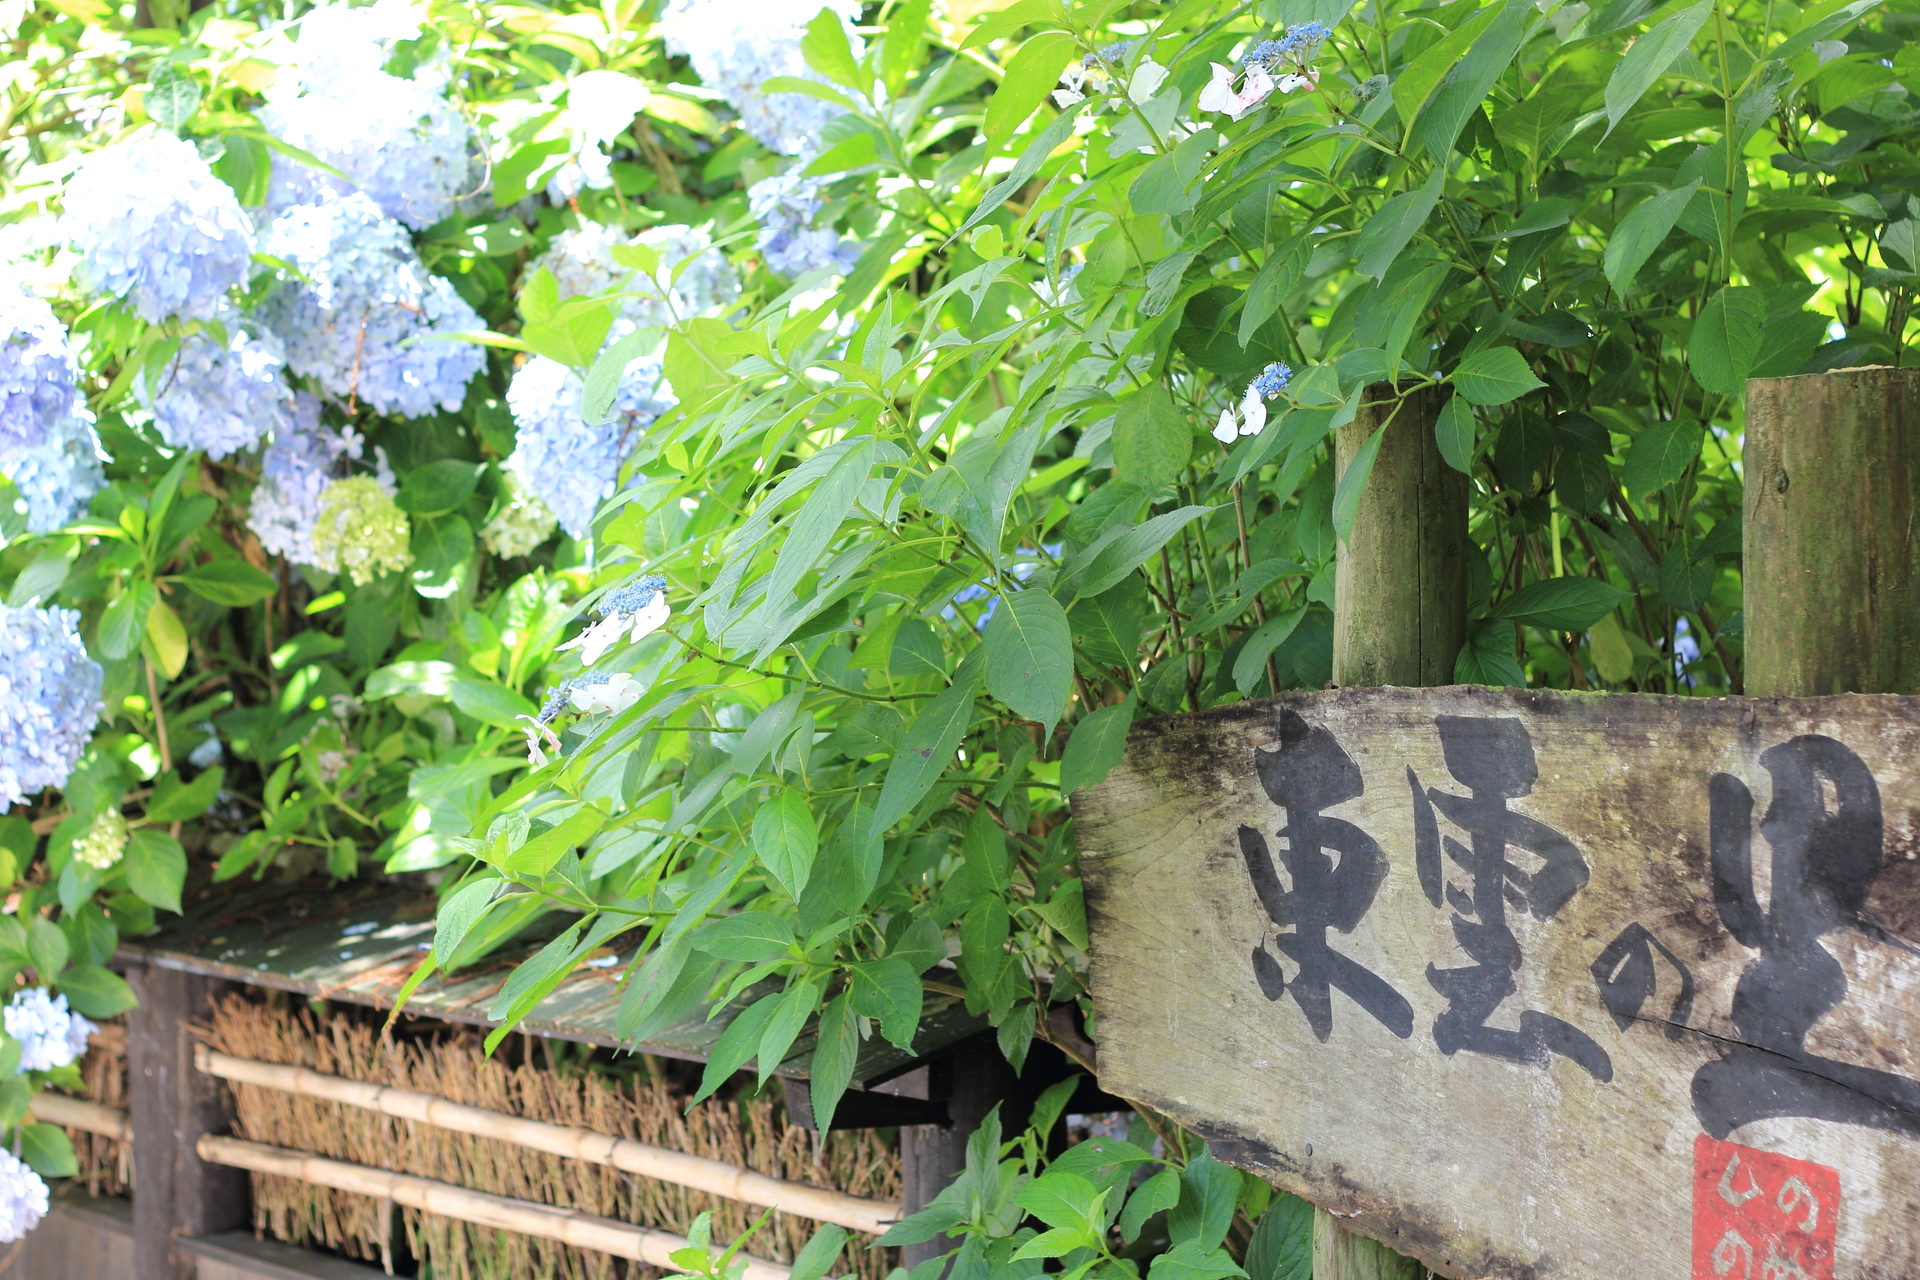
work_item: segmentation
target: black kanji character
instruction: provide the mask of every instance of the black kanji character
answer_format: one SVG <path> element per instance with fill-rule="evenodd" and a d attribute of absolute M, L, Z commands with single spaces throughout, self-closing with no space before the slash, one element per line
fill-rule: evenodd
<path fill-rule="evenodd" d="M 1552 1052 L 1568 1057 L 1601 1082 L 1612 1079 L 1611 1059 L 1593 1039 L 1567 1022 L 1535 1010 L 1520 1011 L 1518 1031 L 1488 1026 L 1486 1021 L 1517 988 L 1513 975 L 1523 960 L 1518 940 L 1506 922 L 1507 905 L 1526 909 L 1538 920 L 1551 919 L 1588 880 L 1588 867 L 1575 846 L 1562 833 L 1508 808 L 1510 800 L 1529 794 L 1537 776 L 1535 756 L 1525 728 L 1519 719 L 1441 716 L 1435 719 L 1449 773 L 1473 792 L 1469 798 L 1422 787 L 1411 767 L 1407 772 L 1414 800 L 1416 869 L 1429 902 L 1440 907 L 1443 887 L 1457 941 L 1476 965 L 1444 970 L 1429 964 L 1426 978 L 1450 1003 L 1434 1025 L 1435 1043 L 1449 1056 L 1463 1049 L 1544 1067 Z M 1470 893 L 1444 881 L 1441 850 L 1469 876 Z M 1470 848 L 1439 834 L 1434 808 L 1470 836 Z M 1509 845 L 1533 854 L 1542 865 L 1530 874 L 1507 858 Z"/>
<path fill-rule="evenodd" d="M 1772 800 L 1760 828 L 1772 851 L 1769 902 L 1764 908 L 1754 882 L 1751 853 L 1752 796 L 1745 784 L 1729 774 L 1715 774 L 1709 784 L 1713 895 L 1721 918 L 1738 942 L 1761 953 L 1744 970 L 1735 988 L 1731 1020 L 1741 1042 L 1696 1071 L 1692 1091 L 1694 1109 L 1705 1131 L 1721 1140 L 1742 1124 L 1773 1117 L 1810 1117 L 1920 1136 L 1920 1081 L 1813 1055 L 1803 1041 L 1817 1021 L 1845 998 L 1848 986 L 1843 968 L 1819 939 L 1844 926 L 1910 951 L 1863 915 L 1866 900 L 1883 864 L 1883 820 L 1878 785 L 1860 757 L 1833 738 L 1806 734 L 1768 749 L 1759 759 L 1772 778 Z"/>
<path fill-rule="evenodd" d="M 1273 944 L 1299 967 L 1291 981 L 1263 944 L 1252 952 L 1253 968 L 1264 994 L 1273 1001 L 1290 992 L 1319 1041 L 1326 1042 L 1332 1029 L 1331 989 L 1336 987 L 1401 1039 L 1412 1035 L 1413 1012 L 1407 1000 L 1383 979 L 1328 945 L 1327 929 L 1351 933 L 1370 908 L 1389 868 L 1386 855 L 1368 834 L 1351 823 L 1323 815 L 1322 810 L 1364 794 L 1360 770 L 1328 729 L 1310 726 L 1293 710 L 1281 711 L 1279 749 L 1255 751 L 1256 770 L 1269 799 L 1286 810 L 1287 824 L 1276 833 L 1286 842 L 1276 855 L 1291 880 L 1291 890 L 1282 886 L 1265 839 L 1253 827 L 1239 827 L 1240 847 L 1255 891 L 1272 922 L 1293 932 L 1278 934 Z M 1338 866 L 1323 850 L 1339 854 Z"/>

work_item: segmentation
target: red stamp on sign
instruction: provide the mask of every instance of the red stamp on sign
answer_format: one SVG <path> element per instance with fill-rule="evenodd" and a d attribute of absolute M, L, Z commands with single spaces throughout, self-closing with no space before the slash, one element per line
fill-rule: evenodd
<path fill-rule="evenodd" d="M 1833 1168 L 1699 1135 L 1696 1139 L 1693 1213 L 1692 1280 L 1832 1280 L 1840 1193 L 1838 1172 Z"/>

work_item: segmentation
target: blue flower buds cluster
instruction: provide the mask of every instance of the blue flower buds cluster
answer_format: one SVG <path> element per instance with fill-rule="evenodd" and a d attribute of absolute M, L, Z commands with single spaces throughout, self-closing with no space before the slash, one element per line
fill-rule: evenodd
<path fill-rule="evenodd" d="M 660 574 L 641 576 L 608 593 L 593 605 L 593 613 L 602 616 L 636 615 L 652 603 L 666 588 L 666 579 Z"/>
<path fill-rule="evenodd" d="M 485 328 L 483 321 L 444 278 L 427 273 L 403 227 L 385 216 L 365 194 L 344 196 L 326 194 L 317 203 L 292 207 L 273 220 L 263 238 L 263 251 L 294 265 L 305 279 L 284 279 L 260 308 L 267 326 L 284 345 L 288 367 L 342 399 L 364 401 L 380 413 L 411 417 L 461 406 L 467 385 L 485 363 L 481 347 L 434 336 Z"/>
<path fill-rule="evenodd" d="M 301 393 L 295 398 L 286 422 L 277 428 L 262 461 L 262 480 L 251 497 L 248 522 L 266 550 L 296 564 L 315 564 L 312 532 L 320 513 L 322 494 L 336 477 L 337 464 L 342 457 L 360 458 L 363 446 L 361 436 L 350 429 L 338 432 L 321 424 L 321 401 L 311 394 Z"/>
<path fill-rule="evenodd" d="M 832 181 L 827 177 L 806 177 L 797 169 L 762 180 L 748 188 L 749 212 L 762 225 L 756 242 L 771 269 L 793 278 L 824 268 L 845 275 L 859 259 L 860 247 L 831 228 L 813 225 L 825 204 L 819 193 Z"/>
<path fill-rule="evenodd" d="M 1258 392 L 1263 398 L 1270 399 L 1280 394 L 1290 382 L 1293 372 L 1290 366 L 1283 362 L 1274 362 L 1265 367 L 1262 372 L 1253 379 L 1249 386 L 1249 390 Z"/>
<path fill-rule="evenodd" d="M 722 94 L 734 109 L 746 131 L 774 152 L 797 156 L 815 145 L 826 123 L 843 112 L 831 103 L 799 94 L 764 94 L 759 86 L 776 76 L 823 80 L 807 64 L 800 48 L 806 24 L 819 10 L 818 4 L 795 5 L 778 0 L 670 0 L 660 24 L 669 52 L 686 54 L 704 85 Z M 860 17 L 860 0 L 832 0 L 826 6 L 850 23 Z"/>
<path fill-rule="evenodd" d="M 647 356 L 632 362 L 619 381 L 611 419 L 597 426 L 585 423 L 580 406 L 585 383 L 571 368 L 545 357 L 533 357 L 514 375 L 506 397 L 517 427 L 517 450 L 506 462 L 526 487 L 549 507 L 571 538 L 586 537 L 599 503 L 614 492 L 621 465 L 633 450 L 645 428 L 678 402 L 663 379 L 659 357 Z M 626 321 L 616 325 L 616 333 L 631 330 Z"/>
<path fill-rule="evenodd" d="M 88 656 L 77 632 L 78 612 L 59 608 L 12 607 L 0 605 L 0 804 L 15 804 L 49 786 L 63 786 L 87 744 L 102 709 L 103 669 Z"/>
<path fill-rule="evenodd" d="M 40 444 L 59 421 L 85 412 L 84 401 L 78 389 L 79 368 L 72 354 L 66 330 L 46 302 L 28 293 L 11 279 L 0 279 L 0 455 Z"/>
<path fill-rule="evenodd" d="M 203 451 L 216 460 L 251 447 L 270 431 L 278 433 L 286 427 L 293 393 L 281 373 L 285 362 L 278 342 L 270 335 L 248 332 L 237 309 L 219 315 L 217 328 L 203 328 L 184 337 L 175 356 L 160 367 L 144 370 L 135 387 L 142 404 L 149 410 L 161 435 L 172 447 Z"/>
<path fill-rule="evenodd" d="M 447 218 L 459 198 L 472 190 L 473 131 L 459 111 L 426 85 L 373 70 L 330 85 L 324 91 L 268 102 L 258 116 L 273 135 L 306 151 L 347 176 L 345 181 L 290 157 L 275 154 L 267 208 L 274 213 L 312 201 L 322 192 L 348 193 L 358 188 L 386 215 L 419 230 Z"/>
<path fill-rule="evenodd" d="M 1242 66 L 1261 68 L 1270 71 L 1283 64 L 1304 69 L 1315 57 L 1321 45 L 1332 32 L 1325 24 L 1317 20 L 1289 27 L 1281 39 L 1264 41 L 1242 57 Z"/>
<path fill-rule="evenodd" d="M 231 188 L 214 175 L 193 145 L 169 133 L 154 131 L 87 155 L 70 178 L 64 193 L 64 232 L 81 257 L 76 276 L 89 289 L 128 299 L 141 317 L 153 324 L 169 318 L 207 319 L 221 308 L 228 290 L 250 278 L 253 231 Z"/>

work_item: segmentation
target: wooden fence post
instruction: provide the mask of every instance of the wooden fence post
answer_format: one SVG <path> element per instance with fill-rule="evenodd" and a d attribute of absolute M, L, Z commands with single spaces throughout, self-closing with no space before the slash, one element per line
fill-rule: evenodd
<path fill-rule="evenodd" d="M 1749 381 L 1744 462 L 1744 611 L 1746 691 L 1755 696 L 1812 696 L 1846 692 L 1920 694 L 1920 403 L 1920 369 L 1874 366 L 1810 375 Z"/>
<path fill-rule="evenodd" d="M 247 1172 L 202 1161 L 194 1147 L 203 1132 L 224 1133 L 232 1121 L 219 1080 L 195 1070 L 190 1024 L 209 1015 L 213 1000 L 233 985 L 177 970 L 136 963 L 126 974 L 140 1002 L 129 1014 L 128 1056 L 130 1117 L 134 1136 L 134 1280 L 192 1280 L 195 1260 L 176 1251 L 174 1241 L 178 1236 L 201 1235 L 247 1226 L 251 1218 Z"/>
<path fill-rule="evenodd" d="M 1389 423 L 1359 503 L 1351 535 L 1339 549 L 1336 571 L 1333 682 L 1340 687 L 1387 685 L 1427 687 L 1452 683 L 1453 664 L 1467 635 L 1468 478 L 1445 464 L 1437 448 L 1434 425 L 1445 395 L 1431 386 L 1410 396 Z M 1349 1232 L 1326 1210 L 1314 1210 L 1313 1273 L 1315 1280 L 1423 1280 L 1426 1268 L 1377 1241 Z M 1336 475 L 1342 475 L 1392 408 L 1391 389 L 1381 383 L 1370 389 L 1354 422 L 1335 433 Z"/>
<path fill-rule="evenodd" d="M 946 1074 L 948 1126 L 914 1125 L 900 1127 L 903 1213 L 910 1215 L 924 1209 L 966 1166 L 967 1143 L 990 1111 L 1014 1092 L 1015 1075 L 990 1034 L 962 1042 L 946 1060 L 931 1065 Z M 953 1249 L 958 1242 L 944 1235 L 929 1241 L 901 1246 L 901 1264 L 908 1269 Z M 1011 1115 L 1003 1108 L 1003 1134 L 1026 1117 Z"/>

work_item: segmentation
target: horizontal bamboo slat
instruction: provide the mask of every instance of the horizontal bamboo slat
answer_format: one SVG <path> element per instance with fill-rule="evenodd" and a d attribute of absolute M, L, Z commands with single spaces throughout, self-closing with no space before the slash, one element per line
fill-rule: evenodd
<path fill-rule="evenodd" d="M 208 1135 L 199 1138 L 196 1149 L 203 1160 L 375 1197 L 430 1213 L 505 1231 L 537 1236 L 663 1268 L 673 1268 L 671 1253 L 690 1246 L 687 1238 L 667 1232 L 602 1218 L 559 1207 L 469 1190 L 431 1179 L 392 1172 L 222 1136 Z M 790 1280 L 789 1267 L 748 1256 L 744 1280 Z"/>
<path fill-rule="evenodd" d="M 200 1046 L 195 1053 L 200 1071 L 234 1081 L 334 1102 L 552 1154 L 597 1163 L 642 1176 L 870 1234 L 882 1234 L 903 1215 L 899 1205 L 774 1178 L 740 1166 L 575 1127 L 517 1117 L 410 1090 L 350 1080 L 302 1068 L 235 1057 Z"/>
<path fill-rule="evenodd" d="M 128 1111 L 49 1091 L 42 1091 L 33 1097 L 28 1111 L 35 1121 L 76 1129 L 122 1141 L 132 1140 L 132 1131 Z"/>

